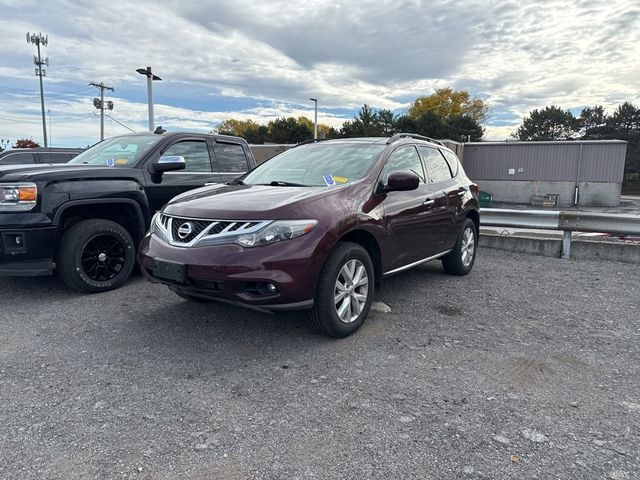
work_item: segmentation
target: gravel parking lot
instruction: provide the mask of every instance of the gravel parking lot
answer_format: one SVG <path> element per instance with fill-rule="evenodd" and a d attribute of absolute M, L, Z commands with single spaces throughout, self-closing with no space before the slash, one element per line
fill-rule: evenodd
<path fill-rule="evenodd" d="M 640 478 L 640 278 L 638 265 L 596 261 L 567 261 L 482 249 L 473 272 L 465 279 L 443 275 L 439 262 L 390 278 L 375 299 L 390 306 L 391 312 L 374 311 L 361 330 L 350 338 L 335 340 L 308 332 L 301 313 L 267 315 L 220 304 L 194 304 L 184 301 L 162 286 L 147 284 L 138 275 L 119 291 L 84 297 L 66 290 L 55 278 L 0 279 L 0 478 L 22 479 L 129 478 L 151 479 L 342 478 L 490 479 L 503 478 Z"/>

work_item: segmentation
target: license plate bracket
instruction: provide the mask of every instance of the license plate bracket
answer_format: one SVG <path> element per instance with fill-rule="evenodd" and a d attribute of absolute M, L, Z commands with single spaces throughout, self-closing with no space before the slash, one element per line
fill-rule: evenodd
<path fill-rule="evenodd" d="M 158 260 L 154 259 L 153 264 L 153 276 L 161 279 L 170 280 L 177 283 L 186 284 L 187 282 L 187 269 L 185 264 L 163 260 Z"/>

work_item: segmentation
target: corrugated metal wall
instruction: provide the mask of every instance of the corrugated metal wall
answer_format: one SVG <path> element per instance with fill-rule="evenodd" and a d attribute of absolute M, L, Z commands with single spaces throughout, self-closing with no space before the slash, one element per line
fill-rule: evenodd
<path fill-rule="evenodd" d="M 627 142 L 615 140 L 605 141 L 537 142 L 491 142 L 469 143 L 464 145 L 463 164 L 467 175 L 474 180 L 545 181 L 569 181 L 622 183 Z"/>

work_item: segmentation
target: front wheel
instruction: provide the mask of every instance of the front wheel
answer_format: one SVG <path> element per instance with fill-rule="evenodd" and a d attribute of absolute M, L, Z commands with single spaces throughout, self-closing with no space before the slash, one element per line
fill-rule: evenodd
<path fill-rule="evenodd" d="M 470 272 L 474 264 L 477 250 L 477 233 L 475 224 L 471 219 L 466 218 L 460 230 L 454 247 L 449 254 L 442 258 L 443 269 L 446 273 L 456 275 L 465 275 Z"/>
<path fill-rule="evenodd" d="M 102 219 L 93 219 L 80 222 L 69 228 L 60 239 L 58 251 L 56 257 L 56 269 L 59 276 L 66 285 L 78 291 L 89 293 L 99 293 L 117 288 L 128 279 L 134 267 L 135 261 L 135 246 L 132 238 L 125 228 L 114 222 Z"/>
<path fill-rule="evenodd" d="M 361 326 L 368 314 L 372 302 L 374 291 L 374 271 L 371 259 L 367 251 L 360 245 L 349 242 L 340 242 L 326 261 L 321 274 L 313 307 L 309 315 L 309 325 L 311 329 L 333 337 L 341 338 L 352 334 Z"/>

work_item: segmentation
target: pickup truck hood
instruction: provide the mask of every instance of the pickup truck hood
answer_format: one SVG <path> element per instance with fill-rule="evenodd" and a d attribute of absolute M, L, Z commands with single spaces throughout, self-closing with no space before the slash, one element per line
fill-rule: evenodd
<path fill-rule="evenodd" d="M 212 219 L 264 219 L 297 218 L 296 210 L 303 205 L 327 196 L 346 192 L 351 187 L 347 185 L 334 187 L 301 187 L 257 185 L 216 185 L 201 188 L 184 193 L 171 200 L 164 210 L 167 214 L 185 217 Z"/>
<path fill-rule="evenodd" d="M 141 177 L 140 169 L 113 167 L 71 164 L 33 164 L 31 165 L 12 165 L 0 166 L 0 182 L 23 182 L 30 181 L 34 182 L 41 181 L 61 180 L 83 178 L 133 178 Z"/>

